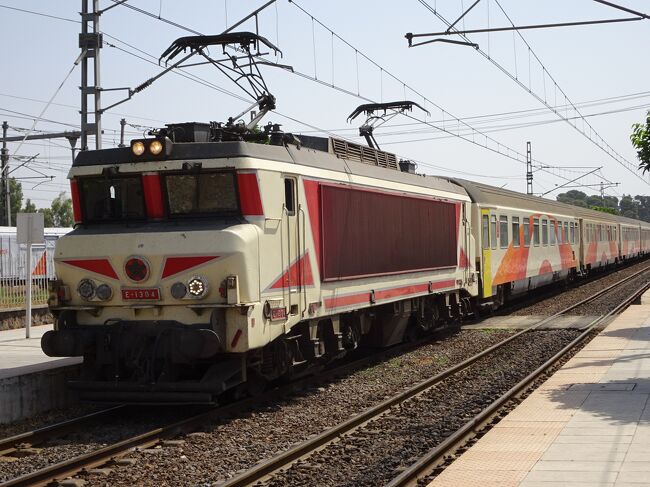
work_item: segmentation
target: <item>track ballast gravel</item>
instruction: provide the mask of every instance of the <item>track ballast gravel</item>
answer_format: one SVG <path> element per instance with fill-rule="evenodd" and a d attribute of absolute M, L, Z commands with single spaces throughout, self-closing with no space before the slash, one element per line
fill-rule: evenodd
<path fill-rule="evenodd" d="M 550 331 L 536 331 L 522 335 L 501 349 L 481 359 L 467 369 L 445 380 L 438 385 L 422 394 L 395 407 L 379 418 L 367 424 L 273 477 L 263 485 L 271 487 L 300 486 L 383 486 L 461 427 L 574 339 L 580 332 L 573 330 L 554 330 Z"/>
<path fill-rule="evenodd" d="M 423 380 L 430 377 L 512 335 L 513 331 L 463 331 L 449 337 L 352 374 L 323 386 L 311 388 L 286 399 L 224 421 L 208 424 L 201 431 L 181 437 L 182 443 L 135 452 L 127 456 L 136 462 L 129 466 L 116 467 L 108 475 L 84 474 L 80 477 L 88 481 L 86 485 L 109 486 L 207 486 L 234 476 L 239 471 L 250 468 L 260 461 L 267 459 L 336 425 Z"/>

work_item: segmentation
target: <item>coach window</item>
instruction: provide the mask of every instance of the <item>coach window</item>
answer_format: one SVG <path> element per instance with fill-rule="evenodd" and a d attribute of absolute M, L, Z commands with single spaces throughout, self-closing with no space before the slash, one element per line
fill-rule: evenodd
<path fill-rule="evenodd" d="M 540 225 L 539 218 L 534 218 L 533 223 L 533 245 L 535 246 L 539 246 L 540 242 Z"/>
<path fill-rule="evenodd" d="M 497 246 L 497 219 L 496 215 L 491 215 L 490 220 L 490 231 L 492 239 L 491 240 L 491 248 L 496 250 Z"/>
<path fill-rule="evenodd" d="M 507 248 L 509 243 L 508 228 L 508 216 L 503 215 L 499 217 L 499 232 L 500 248 Z"/>
<path fill-rule="evenodd" d="M 489 249 L 490 247 L 489 230 L 489 216 L 484 214 L 482 217 L 482 243 L 483 249 Z"/>
<path fill-rule="evenodd" d="M 519 217 L 512 217 L 512 237 L 513 247 L 519 247 L 520 245 L 520 238 L 519 229 L 520 231 Z"/>
<path fill-rule="evenodd" d="M 530 218 L 524 218 L 524 245 L 525 247 L 529 247 L 530 243 Z"/>
<path fill-rule="evenodd" d="M 296 205 L 295 200 L 295 179 L 288 177 L 284 179 L 285 201 L 285 207 L 287 211 L 288 215 L 295 215 L 295 209 Z"/>
<path fill-rule="evenodd" d="M 564 221 L 564 232 L 563 243 L 570 243 L 569 240 L 569 222 Z"/>
<path fill-rule="evenodd" d="M 544 246 L 548 246 L 548 223 L 547 219 L 542 219 L 542 245 Z"/>
<path fill-rule="evenodd" d="M 556 222 L 555 222 L 551 220 L 550 223 L 550 245 L 553 246 L 556 244 L 556 233 L 557 231 Z"/>

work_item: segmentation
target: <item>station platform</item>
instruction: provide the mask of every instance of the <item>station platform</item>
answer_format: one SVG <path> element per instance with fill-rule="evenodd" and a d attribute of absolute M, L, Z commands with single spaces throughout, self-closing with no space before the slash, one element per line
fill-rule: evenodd
<path fill-rule="evenodd" d="M 67 358 L 54 358 L 46 356 L 41 350 L 40 339 L 45 332 L 52 329 L 52 324 L 31 327 L 31 338 L 25 339 L 25 328 L 0 331 L 0 424 L 28 417 L 34 414 L 70 404 L 76 400 L 65 387 L 66 380 L 74 376 L 78 371 L 78 365 L 83 360 L 79 357 Z"/>
<path fill-rule="evenodd" d="M 615 319 L 578 353 L 430 483 L 430 487 L 472 486 L 491 487 L 542 487 L 561 486 L 636 487 L 650 484 L 650 294 L 646 291 L 639 305 L 633 305 Z"/>

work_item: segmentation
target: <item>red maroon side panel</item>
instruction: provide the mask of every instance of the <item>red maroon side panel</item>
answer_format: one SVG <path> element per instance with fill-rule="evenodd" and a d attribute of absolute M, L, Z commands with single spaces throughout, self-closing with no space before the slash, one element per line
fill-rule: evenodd
<path fill-rule="evenodd" d="M 457 261 L 456 204 L 447 202 L 358 189 L 321 185 L 323 280 L 331 280 L 426 270 L 447 267 L 456 267 Z"/>

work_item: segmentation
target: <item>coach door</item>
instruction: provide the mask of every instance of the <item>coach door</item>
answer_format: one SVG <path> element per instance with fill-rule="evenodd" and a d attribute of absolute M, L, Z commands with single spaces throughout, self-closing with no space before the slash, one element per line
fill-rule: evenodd
<path fill-rule="evenodd" d="M 287 305 L 287 310 L 290 315 L 299 315 L 303 309 L 302 301 L 304 274 L 304 263 L 301 259 L 304 253 L 304 239 L 300 237 L 304 234 L 304 226 L 305 222 L 304 213 L 298 202 L 297 178 L 293 176 L 283 176 L 284 189 L 283 224 L 283 243 L 282 258 L 284 269 L 285 282 L 284 289 L 284 298 Z"/>
<path fill-rule="evenodd" d="M 491 215 L 489 209 L 481 209 L 481 236 L 482 258 L 481 276 L 482 288 L 482 297 L 488 297 L 492 296 L 492 278 L 491 251 L 493 244 L 496 245 L 496 215 Z"/>

